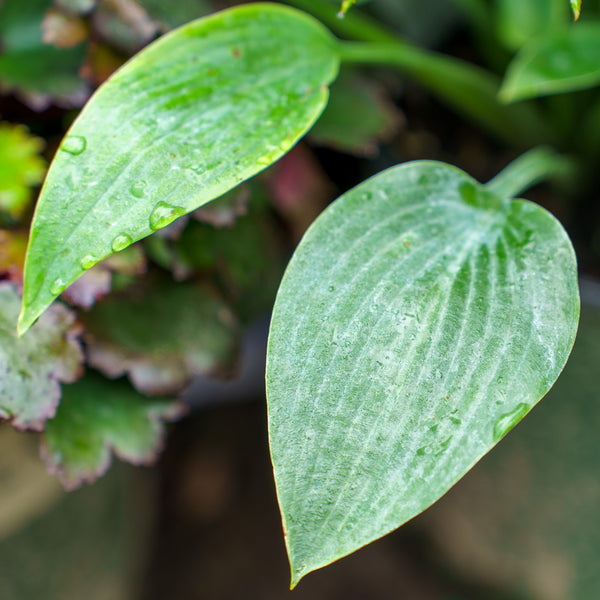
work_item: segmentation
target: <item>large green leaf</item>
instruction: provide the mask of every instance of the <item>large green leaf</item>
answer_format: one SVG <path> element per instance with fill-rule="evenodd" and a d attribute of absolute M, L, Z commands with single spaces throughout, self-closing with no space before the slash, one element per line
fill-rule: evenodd
<path fill-rule="evenodd" d="M 318 118 L 327 102 L 329 85 L 340 67 L 334 39 L 318 21 L 292 8 L 260 3 L 238 7 L 192 23 L 170 33 L 140 53 L 100 88 L 64 139 L 47 177 L 34 219 L 25 272 L 24 308 L 19 325 L 23 332 L 62 290 L 95 262 L 166 225 L 178 217 L 215 198 L 266 167 L 287 152 Z"/>
<path fill-rule="evenodd" d="M 575 255 L 565 231 L 549 213 L 529 201 L 503 199 L 456 168 L 436 162 L 414 162 L 388 170 L 347 193 L 324 212 L 306 234 L 287 269 L 275 304 L 268 347 L 267 384 L 271 453 L 294 585 L 308 572 L 332 562 L 398 527 L 436 501 L 512 428 L 550 388 L 563 367 L 574 341 L 579 311 Z"/>
<path fill-rule="evenodd" d="M 587 23 L 569 26 L 534 40 L 520 51 L 509 66 L 500 93 L 501 100 L 512 101 L 547 95 L 576 91 L 600 85 L 600 23 Z"/>

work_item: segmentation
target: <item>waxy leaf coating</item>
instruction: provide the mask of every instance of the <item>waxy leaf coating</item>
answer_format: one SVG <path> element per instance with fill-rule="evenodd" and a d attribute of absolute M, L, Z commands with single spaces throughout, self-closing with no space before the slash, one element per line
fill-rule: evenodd
<path fill-rule="evenodd" d="M 271 455 L 294 585 L 307 573 L 333 561 L 390 532 L 434 503 L 512 428 L 550 388 L 564 366 L 575 337 L 579 308 L 575 255 L 567 235 L 554 217 L 530 201 L 500 198 L 455 167 L 433 162 L 413 162 L 385 171 L 344 195 L 324 212 L 306 233 L 284 275 L 273 313 L 268 349 L 267 386 Z"/>
<path fill-rule="evenodd" d="M 18 326 L 22 333 L 53 300 L 86 269 L 103 258 L 169 224 L 173 220 L 219 196 L 280 158 L 305 134 L 327 105 L 328 85 L 338 73 L 339 61 L 334 39 L 318 21 L 298 11 L 278 5 L 257 3 L 230 9 L 189 24 L 170 33 L 145 49 L 100 87 L 63 140 L 43 188 L 34 219 L 26 265 L 23 310 Z"/>

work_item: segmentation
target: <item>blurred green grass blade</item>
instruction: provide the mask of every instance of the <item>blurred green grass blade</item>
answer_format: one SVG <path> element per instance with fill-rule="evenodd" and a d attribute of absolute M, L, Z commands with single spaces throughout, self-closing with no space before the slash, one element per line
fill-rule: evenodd
<path fill-rule="evenodd" d="M 508 102 L 555 94 L 566 93 L 586 89 L 600 85 L 600 22 L 572 25 L 534 40 L 519 52 L 508 67 L 499 95 L 502 101 Z"/>
<path fill-rule="evenodd" d="M 441 163 L 415 162 L 392 168 L 347 193 L 324 212 L 305 235 L 286 272 L 275 305 L 268 348 L 267 385 L 271 453 L 294 585 L 307 573 L 348 554 L 400 526 L 436 501 L 511 429 L 547 392 L 564 366 L 575 337 L 579 308 L 575 255 L 567 236 L 555 217 L 529 201 L 502 199 L 456 168 Z"/>
<path fill-rule="evenodd" d="M 45 182 L 33 222 L 25 272 L 23 310 L 18 325 L 23 333 L 54 298 L 94 263 L 219 196 L 280 158 L 306 133 L 324 109 L 328 98 L 328 85 L 337 75 L 339 60 L 332 36 L 318 21 L 291 8 L 259 3 L 234 8 L 191 23 L 167 35 L 138 54 L 99 89 L 64 139 Z"/>

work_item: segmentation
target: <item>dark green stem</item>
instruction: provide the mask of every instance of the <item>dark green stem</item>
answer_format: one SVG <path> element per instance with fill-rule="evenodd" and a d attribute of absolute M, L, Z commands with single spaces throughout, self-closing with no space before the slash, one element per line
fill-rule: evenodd
<path fill-rule="evenodd" d="M 393 66 L 420 83 L 445 102 L 462 114 L 472 119 L 497 136 L 519 147 L 526 147 L 542 143 L 549 143 L 553 141 L 550 132 L 533 105 L 525 103 L 510 105 L 503 105 L 496 99 L 500 83 L 499 78 L 476 66 L 456 58 L 419 48 L 401 40 L 393 42 L 380 43 L 340 42 L 340 51 L 343 62 L 359 64 L 375 64 Z"/>
<path fill-rule="evenodd" d="M 540 147 L 531 150 L 514 160 L 495 177 L 486 184 L 487 189 L 496 195 L 503 198 L 515 198 L 522 192 L 542 180 L 569 177 L 573 172 L 574 165 L 571 160 L 554 152 L 548 148 Z"/>
<path fill-rule="evenodd" d="M 497 98 L 500 81 L 498 77 L 474 65 L 451 56 L 423 49 L 405 41 L 383 27 L 376 21 L 355 10 L 342 19 L 337 18 L 337 7 L 322 0 L 285 0 L 289 3 L 314 15 L 327 25 L 339 36 L 360 42 L 339 43 L 342 60 L 347 63 L 387 65 L 398 69 L 428 89 L 441 100 L 468 118 L 473 120 L 488 131 L 519 148 L 524 148 L 543 143 L 552 144 L 554 140 L 551 132 L 533 103 L 520 103 L 508 106 L 500 103 Z"/>

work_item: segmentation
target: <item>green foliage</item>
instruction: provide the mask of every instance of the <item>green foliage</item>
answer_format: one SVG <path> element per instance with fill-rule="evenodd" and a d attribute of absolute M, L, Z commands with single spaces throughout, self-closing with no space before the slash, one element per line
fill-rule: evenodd
<path fill-rule="evenodd" d="M 28 207 L 31 199 L 31 186 L 41 183 L 46 171 L 46 164 L 39 154 L 43 148 L 43 140 L 29 134 L 26 128 L 21 125 L 11 125 L 0 122 L 0 211 L 15 220 L 19 219 Z"/>
<path fill-rule="evenodd" d="M 150 401 L 139 394 L 123 381 L 111 382 L 90 371 L 86 376 L 76 383 L 64 387 L 62 400 L 56 416 L 47 423 L 42 439 L 42 450 L 51 472 L 58 475 L 66 489 L 75 489 L 86 481 L 93 481 L 107 471 L 113 454 L 134 464 L 149 464 L 153 462 L 163 443 L 164 431 L 163 421 L 178 418 L 182 412 L 182 406 L 167 400 L 156 398 Z"/>
<path fill-rule="evenodd" d="M 512 428 L 550 388 L 564 366 L 575 338 L 579 309 L 575 256 L 567 235 L 554 218 L 534 203 L 500 196 L 457 169 L 438 162 L 414 162 L 385 171 L 344 195 L 317 218 L 297 249 L 282 282 L 273 313 L 268 349 L 267 388 L 271 453 L 292 572 L 292 586 L 306 573 L 325 565 L 398 527 L 436 501 Z"/>
<path fill-rule="evenodd" d="M 24 302 L 19 328 L 23 333 L 58 294 L 94 263 L 163 227 L 184 214 L 217 197 L 263 169 L 287 152 L 315 121 L 327 103 L 327 84 L 336 76 L 339 61 L 331 36 L 317 21 L 291 10 L 273 5 L 252 4 L 189 24 L 145 49 L 105 84 L 95 95 L 69 131 L 51 168 L 35 214 L 25 271 Z"/>
<path fill-rule="evenodd" d="M 496 7 L 495 22 L 498 39 L 510 50 L 517 50 L 531 40 L 541 34 L 545 34 L 558 28 L 565 23 L 568 9 L 564 0 L 496 0 Z"/>
<path fill-rule="evenodd" d="M 600 63 L 597 58 L 600 54 L 600 23 L 581 23 L 583 24 L 562 29 L 534 39 L 519 52 L 509 67 L 500 93 L 503 100 L 512 101 L 546 95 L 576 91 L 600 85 Z"/>
<path fill-rule="evenodd" d="M 398 110 L 387 98 L 381 87 L 354 73 L 343 72 L 331 87 L 331 97 L 326 109 L 310 132 L 310 139 L 327 146 L 358 155 L 369 156 L 376 155 L 379 143 L 392 137 L 396 131 L 401 120 Z M 356 115 L 360 115 L 360 120 L 357 121 Z"/>
<path fill-rule="evenodd" d="M 61 395 L 59 382 L 73 382 L 79 377 L 83 355 L 77 339 L 78 330 L 74 325 L 75 317 L 65 306 L 54 305 L 25 336 L 17 338 L 15 329 L 20 302 L 20 298 L 14 288 L 9 283 L 0 283 L 0 415 L 19 429 L 43 430 L 45 421 L 54 415 Z"/>
<path fill-rule="evenodd" d="M 0 6 L 0 42 L 2 49 L 0 56 L 0 87 L 15 89 L 35 107 L 44 107 L 53 99 L 71 105 L 77 105 L 85 92 L 85 87 L 77 74 L 84 58 L 85 48 L 81 45 L 71 48 L 57 48 L 42 41 L 42 21 L 50 3 L 46 0 L 29 0 L 25 3 L 20 0 L 5 0 Z"/>
<path fill-rule="evenodd" d="M 136 388 L 146 394 L 164 394 L 178 392 L 188 383 L 192 375 L 217 371 L 230 364 L 234 358 L 236 326 L 235 319 L 228 308 L 213 291 L 196 283 L 174 284 L 165 279 L 157 285 L 147 285 L 125 290 L 108 298 L 82 317 L 88 334 L 88 363 L 111 377 L 127 374 Z"/>
<path fill-rule="evenodd" d="M 319 217 L 301 242 L 282 281 L 273 314 L 268 353 L 267 384 L 271 451 L 294 585 L 304 575 L 389 532 L 431 505 L 530 411 L 558 377 L 573 344 L 579 312 L 575 256 L 568 237 L 554 217 L 537 205 L 514 197 L 539 179 L 594 170 L 580 139 L 582 106 L 598 117 L 598 21 L 569 25 L 565 1 L 497 0 L 493 5 L 467 0 L 458 3 L 469 20 L 489 69 L 414 45 L 350 6 L 316 0 L 289 0 L 315 16 L 276 4 L 250 2 L 185 25 L 144 49 L 99 88 L 59 146 L 35 212 L 26 263 L 19 339 L 15 333 L 17 295 L 8 284 L 2 285 L 3 414 L 17 426 L 40 429 L 57 408 L 60 381 L 74 381 L 82 356 L 72 328 L 74 314 L 62 305 L 49 306 L 58 296 L 81 308 L 88 363 L 111 378 L 126 374 L 138 392 L 155 395 L 179 392 L 195 373 L 227 371 L 234 359 L 239 322 L 248 323 L 270 305 L 285 253 L 280 241 L 281 225 L 270 212 L 277 207 L 277 177 L 293 154 L 246 187 L 240 184 L 282 158 L 314 125 L 313 139 L 356 154 L 371 154 L 402 119 L 372 73 L 355 75 L 358 66 L 394 68 L 515 151 L 541 142 L 560 145 L 578 156 L 574 161 L 544 150 L 528 153 L 485 186 L 451 165 L 431 161 L 411 162 L 385 171 L 345 194 Z M 23 94 L 65 98 L 83 83 L 73 75 L 84 48 L 60 49 L 41 44 L 39 23 L 64 44 L 66 15 L 85 30 L 89 13 L 106 14 L 101 35 L 93 34 L 88 53 L 104 34 L 124 51 L 210 7 L 202 0 L 171 11 L 151 0 L 137 4 L 128 29 L 124 15 L 92 0 L 58 0 L 52 14 L 37 0 L 31 18 L 15 0 L 0 6 L 0 81 Z M 101 475 L 114 453 L 134 463 L 152 459 L 173 404 L 143 398 L 124 382 L 108 383 L 95 373 L 69 388 L 43 439 L 50 465 L 70 488 Z M 21 178 L 19 199 L 9 201 L 14 219 L 23 213 L 30 187 L 40 180 L 31 155 L 40 151 L 32 141 L 8 172 Z M 20 266 L 9 265 L 22 238 L 16 233 L 4 237 L 16 250 L 0 255 L 1 274 L 20 284 Z M 361 3 L 393 22 L 407 9 L 392 1 Z M 542 97 L 586 89 L 588 96 Z M 285 225 L 298 234 L 307 217 Z M 311 218 L 314 198 L 301 196 Z M 352 68 L 336 81 L 341 64 Z M 129 246 L 156 231 L 143 245 Z"/>

